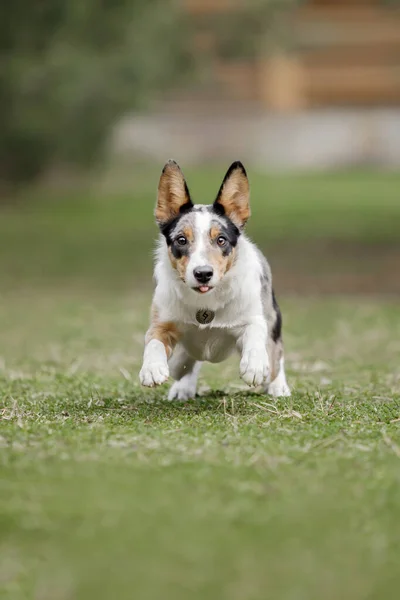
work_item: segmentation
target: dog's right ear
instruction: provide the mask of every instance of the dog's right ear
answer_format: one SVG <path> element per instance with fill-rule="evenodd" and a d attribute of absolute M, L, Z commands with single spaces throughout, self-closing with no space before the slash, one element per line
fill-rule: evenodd
<path fill-rule="evenodd" d="M 170 221 L 175 218 L 180 214 L 190 210 L 193 206 L 185 179 L 179 165 L 173 160 L 169 160 L 164 167 L 159 181 L 157 202 L 155 212 L 156 221 L 160 226 Z"/>

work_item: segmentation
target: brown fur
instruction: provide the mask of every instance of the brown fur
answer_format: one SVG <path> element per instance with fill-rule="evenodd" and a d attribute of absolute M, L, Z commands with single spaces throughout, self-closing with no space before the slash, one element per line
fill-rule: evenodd
<path fill-rule="evenodd" d="M 169 257 L 172 265 L 174 269 L 176 269 L 178 273 L 180 278 L 184 281 L 185 280 L 185 276 L 187 265 L 189 261 L 189 257 L 187 256 L 183 256 L 179 259 L 175 258 L 170 248 L 168 250 Z"/>
<path fill-rule="evenodd" d="M 268 351 L 270 362 L 271 371 L 271 375 L 270 380 L 273 381 L 277 376 L 279 372 L 280 368 L 280 360 L 283 355 L 283 344 L 281 340 L 277 340 L 277 342 L 272 342 L 274 341 L 269 337 L 268 347 Z"/>
<path fill-rule="evenodd" d="M 218 227 L 214 225 L 210 230 L 210 237 L 212 241 L 215 241 L 221 233 L 221 229 Z"/>
<path fill-rule="evenodd" d="M 167 355 L 167 357 L 170 357 L 174 348 L 179 340 L 180 334 L 176 325 L 172 322 L 160 322 L 159 318 L 158 311 L 153 304 L 151 311 L 151 323 L 145 337 L 146 344 L 150 342 L 152 339 L 156 339 L 160 341 L 164 344 Z"/>
<path fill-rule="evenodd" d="M 188 226 L 183 227 L 182 231 L 182 235 L 184 235 L 189 242 L 193 242 L 194 240 L 194 235 L 192 227 Z"/>
<path fill-rule="evenodd" d="M 165 167 L 161 175 L 158 188 L 158 194 L 157 203 L 155 211 L 155 216 L 158 223 L 165 223 L 178 216 L 181 206 L 191 201 L 188 192 L 183 174 L 179 167 L 176 163 L 169 161 Z"/>
<path fill-rule="evenodd" d="M 230 254 L 226 256 L 223 255 L 220 249 L 217 245 L 213 245 L 208 251 L 209 261 L 212 266 L 218 270 L 219 276 L 220 278 L 227 273 L 232 266 L 236 255 L 236 249 L 232 247 L 232 250 Z M 221 229 L 217 226 L 213 225 L 210 230 L 210 237 L 213 242 L 216 242 L 217 239 L 222 233 Z"/>
<path fill-rule="evenodd" d="M 225 182 L 220 192 L 217 202 L 223 206 L 226 214 L 239 228 L 243 228 L 250 216 L 249 194 L 250 194 L 248 179 L 244 172 L 240 168 L 236 168 L 231 174 Z"/>
<path fill-rule="evenodd" d="M 209 259 L 209 263 L 217 270 L 220 278 L 227 273 L 232 266 L 234 261 L 235 255 L 235 248 L 233 248 L 231 253 L 225 257 L 217 247 L 211 247 L 208 252 Z"/>

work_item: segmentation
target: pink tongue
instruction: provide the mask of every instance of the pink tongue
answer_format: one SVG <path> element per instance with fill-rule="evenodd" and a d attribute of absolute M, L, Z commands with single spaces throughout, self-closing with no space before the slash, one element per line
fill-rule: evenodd
<path fill-rule="evenodd" d="M 209 286 L 200 286 L 199 289 L 202 293 L 207 292 L 209 290 Z"/>

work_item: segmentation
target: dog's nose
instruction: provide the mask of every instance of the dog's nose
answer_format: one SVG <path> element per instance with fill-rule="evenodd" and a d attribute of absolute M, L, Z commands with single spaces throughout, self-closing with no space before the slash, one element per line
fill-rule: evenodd
<path fill-rule="evenodd" d="M 195 268 L 193 272 L 194 276 L 199 283 L 205 284 L 209 282 L 213 275 L 213 269 L 209 264 L 205 266 Z"/>

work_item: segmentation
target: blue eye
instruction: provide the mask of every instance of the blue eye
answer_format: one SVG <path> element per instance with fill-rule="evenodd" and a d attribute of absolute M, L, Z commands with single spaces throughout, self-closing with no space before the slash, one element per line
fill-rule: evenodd
<path fill-rule="evenodd" d="M 183 236 L 179 236 L 176 241 L 177 241 L 177 243 L 181 246 L 182 246 L 186 245 L 187 241 L 187 239 Z"/>
<path fill-rule="evenodd" d="M 219 236 L 217 239 L 217 244 L 221 247 L 225 246 L 227 242 L 227 239 L 223 236 Z"/>

